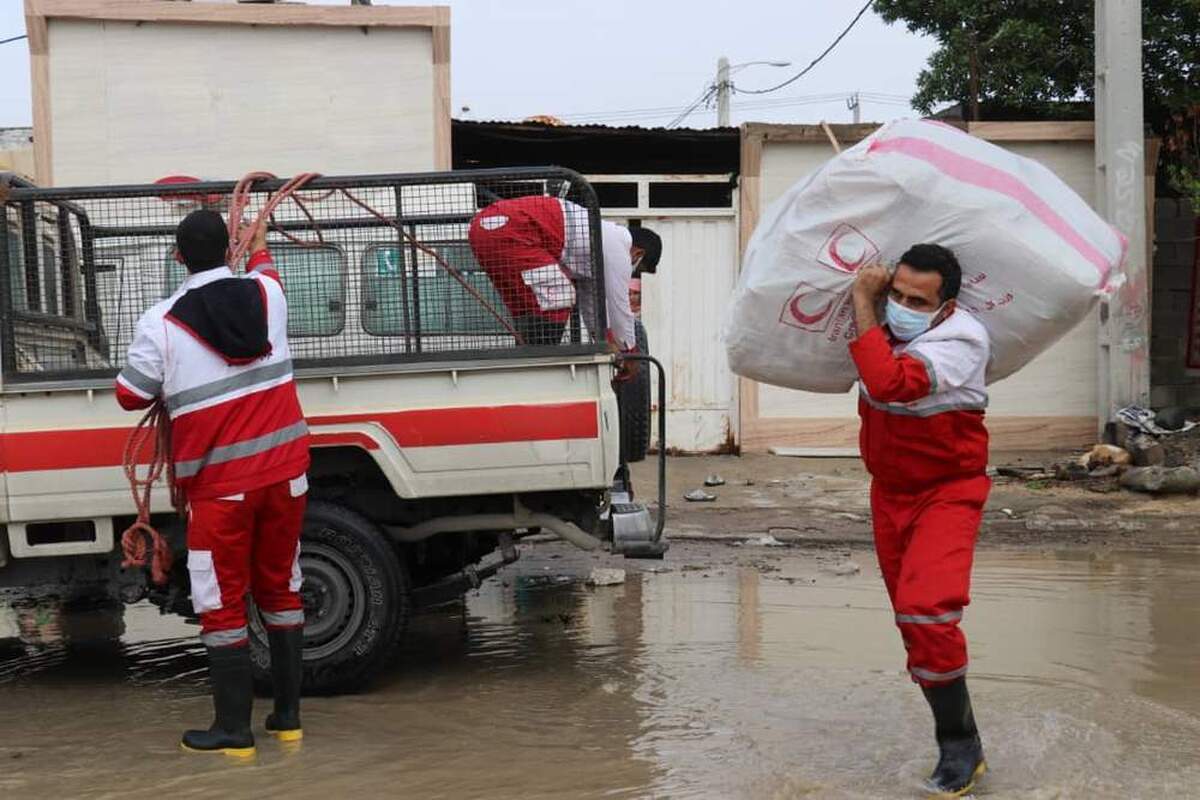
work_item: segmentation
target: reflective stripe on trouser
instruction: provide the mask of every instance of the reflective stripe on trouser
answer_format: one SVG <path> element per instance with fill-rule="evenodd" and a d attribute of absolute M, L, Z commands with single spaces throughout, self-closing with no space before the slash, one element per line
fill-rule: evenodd
<path fill-rule="evenodd" d="M 970 571 L 979 527 L 991 480 L 982 476 L 943 483 L 914 493 L 902 492 L 874 481 L 871 498 L 877 557 L 908 655 L 907 669 L 917 682 L 927 686 L 951 681 L 967 673 L 967 643 L 959 624 L 969 600 Z"/>
<path fill-rule="evenodd" d="M 264 611 L 261 612 L 264 623 L 268 628 L 282 628 L 302 626 L 305 620 L 303 609 L 295 609 L 278 612 Z"/>
<path fill-rule="evenodd" d="M 213 631 L 201 634 L 201 642 L 208 647 L 218 647 L 233 646 L 243 644 L 248 641 L 248 630 L 246 626 L 232 629 Z"/>
<path fill-rule="evenodd" d="M 291 481 L 282 482 L 246 493 L 238 500 L 220 499 L 192 501 L 189 506 L 188 540 L 189 556 L 188 562 L 193 586 L 193 606 L 200 616 L 203 642 L 237 643 L 224 640 L 241 630 L 244 639 L 247 622 L 245 596 L 251 594 L 268 628 L 293 627 L 303 623 L 302 603 L 293 577 L 307 496 L 292 497 Z"/>

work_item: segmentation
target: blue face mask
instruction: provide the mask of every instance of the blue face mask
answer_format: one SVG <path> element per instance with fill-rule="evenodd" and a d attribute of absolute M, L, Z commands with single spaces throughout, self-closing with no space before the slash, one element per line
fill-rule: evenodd
<path fill-rule="evenodd" d="M 885 314 L 885 318 L 888 328 L 895 337 L 901 341 L 911 341 L 929 330 L 934 320 L 942 309 L 944 305 L 930 312 L 921 312 L 910 309 L 888 297 Z"/>

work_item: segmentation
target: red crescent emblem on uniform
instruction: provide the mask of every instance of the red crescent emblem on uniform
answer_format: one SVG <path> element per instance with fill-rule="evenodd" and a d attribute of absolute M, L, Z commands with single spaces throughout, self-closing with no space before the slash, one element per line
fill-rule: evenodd
<path fill-rule="evenodd" d="M 790 302 L 790 312 L 795 319 L 802 324 L 811 325 L 818 323 L 829 313 L 833 305 L 833 299 L 829 300 L 823 308 L 814 314 L 806 314 L 801 308 L 800 303 L 806 295 L 804 294 L 799 294 Z"/>

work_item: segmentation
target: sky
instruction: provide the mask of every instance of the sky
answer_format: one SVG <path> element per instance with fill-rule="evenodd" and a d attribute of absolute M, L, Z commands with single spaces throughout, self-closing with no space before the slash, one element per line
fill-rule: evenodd
<path fill-rule="evenodd" d="M 713 83 L 718 58 L 725 55 L 733 65 L 756 61 L 789 61 L 791 67 L 747 66 L 733 74 L 734 86 L 743 89 L 767 88 L 797 73 L 830 44 L 862 8 L 862 0 L 450 0 L 451 10 L 453 116 L 476 120 L 516 120 L 547 113 L 571 123 L 659 126 L 671 123 Z M 932 40 L 909 33 L 902 25 L 888 26 L 869 11 L 831 54 L 804 77 L 784 89 L 763 96 L 733 95 L 732 122 L 850 122 L 849 97 L 860 92 L 862 121 L 886 121 L 916 113 L 908 105 L 917 76 L 935 46 Z M 0 127 L 30 125 L 31 117 L 27 42 L 0 45 Z M 21 0 L 0 0 L 0 40 L 25 32 Z M 681 123 L 688 127 L 715 126 L 716 109 L 700 106 Z M 326 4 L 348 4 L 348 0 L 309 0 Z M 376 5 L 414 3 L 375 0 Z"/>

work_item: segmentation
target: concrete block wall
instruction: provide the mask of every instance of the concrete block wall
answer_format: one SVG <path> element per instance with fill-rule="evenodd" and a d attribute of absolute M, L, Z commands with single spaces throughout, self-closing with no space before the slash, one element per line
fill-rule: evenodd
<path fill-rule="evenodd" d="M 1188 370 L 1186 362 L 1196 253 L 1196 217 L 1188 201 L 1158 197 L 1156 202 L 1155 223 L 1155 245 L 1153 269 L 1152 325 L 1151 404 L 1156 408 L 1175 405 L 1200 406 L 1200 369 Z"/>

